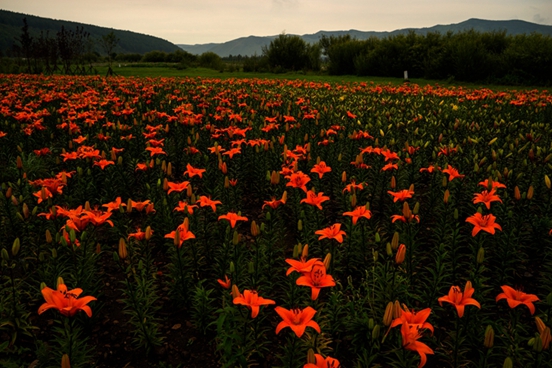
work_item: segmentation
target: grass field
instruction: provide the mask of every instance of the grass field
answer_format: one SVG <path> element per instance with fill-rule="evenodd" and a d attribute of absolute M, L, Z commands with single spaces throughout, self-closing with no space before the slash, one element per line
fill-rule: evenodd
<path fill-rule="evenodd" d="M 179 70 L 170 66 L 132 66 L 132 64 L 115 64 L 113 69 L 116 75 L 127 77 L 190 77 L 219 78 L 223 79 L 230 78 L 244 78 L 249 79 L 253 78 L 268 79 L 295 79 L 320 82 L 337 83 L 364 82 L 372 82 L 375 84 L 386 84 L 399 85 L 404 83 L 404 78 L 369 77 L 362 77 L 351 75 L 337 76 L 324 74 L 320 74 L 297 72 L 291 72 L 278 74 L 270 73 L 252 73 L 239 71 L 233 72 L 226 71 L 222 72 L 211 69 L 198 67 Z M 495 90 L 528 90 L 535 89 L 542 90 L 542 87 L 522 86 L 510 86 L 489 84 L 473 83 L 466 83 L 454 81 L 443 81 L 414 78 L 409 80 L 410 83 L 422 86 L 431 85 L 440 85 L 449 87 L 454 86 L 460 86 L 468 88 L 487 88 Z M 100 75 L 106 75 L 107 71 L 107 66 L 101 65 L 96 67 Z"/>

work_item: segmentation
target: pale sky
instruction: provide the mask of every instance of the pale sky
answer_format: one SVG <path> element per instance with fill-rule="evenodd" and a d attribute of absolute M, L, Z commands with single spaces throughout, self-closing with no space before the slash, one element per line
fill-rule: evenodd
<path fill-rule="evenodd" d="M 46 0 L 0 0 L 0 9 L 44 17 L 72 21 L 123 30 L 127 30 L 159 37 L 176 44 L 191 44 L 220 43 L 247 36 L 268 36 L 282 33 L 303 35 L 315 33 L 320 30 L 332 31 L 356 29 L 362 31 L 392 31 L 397 29 L 430 27 L 439 24 L 459 23 L 470 18 L 497 20 L 519 19 L 540 24 L 552 25 L 552 0 L 261 0 Z"/>

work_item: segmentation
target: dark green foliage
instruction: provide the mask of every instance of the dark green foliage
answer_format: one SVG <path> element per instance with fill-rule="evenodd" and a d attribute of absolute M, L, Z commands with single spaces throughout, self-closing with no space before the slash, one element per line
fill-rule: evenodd
<path fill-rule="evenodd" d="M 319 58 L 319 48 L 308 46 L 306 42 L 298 36 L 292 35 L 281 34 L 272 41 L 268 47 L 263 48 L 263 55 L 267 57 L 269 66 L 273 72 L 295 71 L 307 69 L 313 69 L 312 62 L 316 63 Z"/>
<path fill-rule="evenodd" d="M 336 37 L 322 37 L 319 43 L 327 60 L 328 73 L 337 75 L 348 74 L 393 77 L 401 77 L 406 69 L 413 78 L 453 79 L 470 82 L 476 81 L 515 84 L 550 85 L 552 78 L 552 70 L 548 67 L 552 62 L 552 37 L 536 33 L 512 36 L 503 31 L 481 33 L 473 30 L 456 33 L 450 32 L 444 35 L 439 33 L 415 34 L 413 31 L 405 35 L 401 34 L 380 39 L 375 37 L 362 41 L 352 38 L 348 35 Z"/>

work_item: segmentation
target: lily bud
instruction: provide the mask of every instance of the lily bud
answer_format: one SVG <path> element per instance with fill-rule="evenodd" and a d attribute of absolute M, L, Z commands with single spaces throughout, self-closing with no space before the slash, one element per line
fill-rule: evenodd
<path fill-rule="evenodd" d="M 447 190 L 445 190 L 444 197 L 443 199 L 445 204 L 447 204 L 450 196 L 450 192 L 447 188 Z"/>
<path fill-rule="evenodd" d="M 397 265 L 399 265 L 403 263 L 405 258 L 406 252 L 406 247 L 404 244 L 400 244 L 400 245 L 396 254 L 395 261 Z"/>
<path fill-rule="evenodd" d="M 412 213 L 407 202 L 404 202 L 403 205 L 402 213 L 405 218 L 405 219 L 410 220 L 412 217 Z"/>
<path fill-rule="evenodd" d="M 384 326 L 389 326 L 394 318 L 393 317 L 394 302 L 389 302 L 386 307 L 383 319 L 383 322 Z"/>
<path fill-rule="evenodd" d="M 391 243 L 388 242 L 386 245 L 386 253 L 388 256 L 392 256 L 393 252 L 392 248 Z"/>
<path fill-rule="evenodd" d="M 511 358 L 509 357 L 507 357 L 504 362 L 503 364 L 503 368 L 513 368 L 513 362 Z"/>
<path fill-rule="evenodd" d="M 167 174 L 168 176 L 172 176 L 172 164 L 170 161 L 167 166 Z"/>
<path fill-rule="evenodd" d="M 548 189 L 551 189 L 552 184 L 551 179 L 547 176 L 549 175 L 545 175 L 544 180 L 545 180 L 545 184 Z"/>
<path fill-rule="evenodd" d="M 390 185 L 391 189 L 395 189 L 396 187 L 396 179 L 394 175 L 391 178 L 391 180 Z"/>
<path fill-rule="evenodd" d="M 341 179 L 342 183 L 346 183 L 347 181 L 347 176 L 346 171 L 343 171 L 341 177 Z"/>
<path fill-rule="evenodd" d="M 30 213 L 28 206 L 26 203 L 23 203 L 22 210 L 24 218 L 27 219 L 29 217 Z"/>
<path fill-rule="evenodd" d="M 477 254 L 476 260 L 478 264 L 482 264 L 484 261 L 485 252 L 483 247 L 480 247 Z"/>
<path fill-rule="evenodd" d="M 515 186 L 514 191 L 514 198 L 519 201 L 521 198 L 521 196 L 520 191 L 518 186 Z"/>
<path fill-rule="evenodd" d="M 495 335 L 494 330 L 491 325 L 488 325 L 485 332 L 484 342 L 484 346 L 487 348 L 492 348 L 494 344 L 494 337 Z"/>
<path fill-rule="evenodd" d="M 48 228 L 45 232 L 45 235 L 46 241 L 48 244 L 52 243 L 53 239 L 51 234 Z"/>
<path fill-rule="evenodd" d="M 302 258 L 306 259 L 308 256 L 309 247 L 308 244 L 304 244 L 306 245 L 302 246 L 301 257 Z"/>
<path fill-rule="evenodd" d="M 298 221 L 297 227 L 299 231 L 302 231 L 303 227 L 302 221 L 300 218 Z"/>
<path fill-rule="evenodd" d="M 240 292 L 237 285 L 233 284 L 232 287 L 232 292 L 231 292 L 233 299 L 234 299 L 240 296 Z"/>
<path fill-rule="evenodd" d="M 307 359 L 307 363 L 309 364 L 316 365 L 316 361 L 315 354 L 312 348 L 308 350 Z"/>
<path fill-rule="evenodd" d="M 251 223 L 251 233 L 254 237 L 258 237 L 256 236 L 260 235 L 260 230 L 258 225 L 257 225 L 255 220 L 254 219 Z"/>
<path fill-rule="evenodd" d="M 332 256 L 331 257 L 331 253 L 327 253 L 327 254 L 324 259 L 323 264 L 324 262 L 324 268 L 325 266 L 326 270 L 329 270 Z"/>
<path fill-rule="evenodd" d="M 534 192 L 534 189 L 532 185 L 528 188 L 526 199 L 531 200 L 533 196 Z"/>
<path fill-rule="evenodd" d="M 178 247 L 180 247 L 180 231 L 178 229 L 175 231 L 175 235 L 173 240 L 173 244 Z"/>
<path fill-rule="evenodd" d="M 280 175 L 278 171 L 273 170 L 270 176 L 270 181 L 271 185 L 278 185 L 280 181 Z"/>
<path fill-rule="evenodd" d="M 153 231 L 150 226 L 147 226 L 145 232 L 145 240 L 150 240 Z"/>
<path fill-rule="evenodd" d="M 540 338 L 542 341 L 542 348 L 543 350 L 547 350 L 549 347 L 552 340 L 551 331 L 549 327 L 545 327 L 545 328 L 541 334 L 540 333 Z"/>
<path fill-rule="evenodd" d="M 70 359 L 68 355 L 66 354 L 65 353 L 62 357 L 61 364 L 61 368 L 71 368 Z"/>
<path fill-rule="evenodd" d="M 543 334 L 542 333 L 546 327 L 546 326 L 540 317 L 536 316 L 535 319 L 536 324 L 538 332 L 541 334 Z"/>
<path fill-rule="evenodd" d="M 17 237 L 13 243 L 12 248 L 12 255 L 15 256 L 17 255 L 20 249 L 20 239 L 18 238 Z"/>
<path fill-rule="evenodd" d="M 163 189 L 163 191 L 168 191 L 169 188 L 168 183 L 168 179 L 166 178 L 164 178 L 162 187 Z"/>
<path fill-rule="evenodd" d="M 350 201 L 351 205 L 353 208 L 356 207 L 357 203 L 357 198 L 356 193 L 353 193 L 350 197 Z"/>
<path fill-rule="evenodd" d="M 393 251 L 397 250 L 397 249 L 399 245 L 399 238 L 400 236 L 398 232 L 395 232 L 392 239 L 391 243 L 391 247 Z"/>
<path fill-rule="evenodd" d="M 60 285 L 65 284 L 64 281 L 64 279 L 60 276 L 59 276 L 56 281 L 56 290 L 59 286 Z"/>
<path fill-rule="evenodd" d="M 13 196 L 13 191 L 12 187 L 8 187 L 7 191 L 6 189 L 5 197 L 7 198 L 11 198 L 12 194 Z"/>
<path fill-rule="evenodd" d="M 17 156 L 16 161 L 16 165 L 18 169 L 22 169 L 23 167 L 23 165 L 22 160 L 20 156 Z"/>
<path fill-rule="evenodd" d="M 8 251 L 4 248 L 2 248 L 1 252 L 0 252 L 2 260 L 7 261 L 9 260 L 9 256 Z"/>
<path fill-rule="evenodd" d="M 381 325 L 377 324 L 373 327 L 372 332 L 372 340 L 375 340 L 379 338 L 380 332 L 380 326 Z"/>
<path fill-rule="evenodd" d="M 240 238 L 239 234 L 236 229 L 233 233 L 232 242 L 233 245 L 237 245 L 239 242 Z"/>
<path fill-rule="evenodd" d="M 128 255 L 127 246 L 126 242 L 124 238 L 120 238 L 118 248 L 118 254 L 120 259 L 126 259 Z"/>

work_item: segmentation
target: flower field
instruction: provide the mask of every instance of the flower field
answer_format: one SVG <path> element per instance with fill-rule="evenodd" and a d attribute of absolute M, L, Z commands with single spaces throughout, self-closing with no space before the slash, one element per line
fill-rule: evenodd
<path fill-rule="evenodd" d="M 552 133 L 552 95 L 545 91 L 498 91 L 452 87 L 243 79 L 54 77 L 1 75 L 0 94 L 0 349 L 1 367 L 251 367 L 550 367 L 552 312 Z"/>

